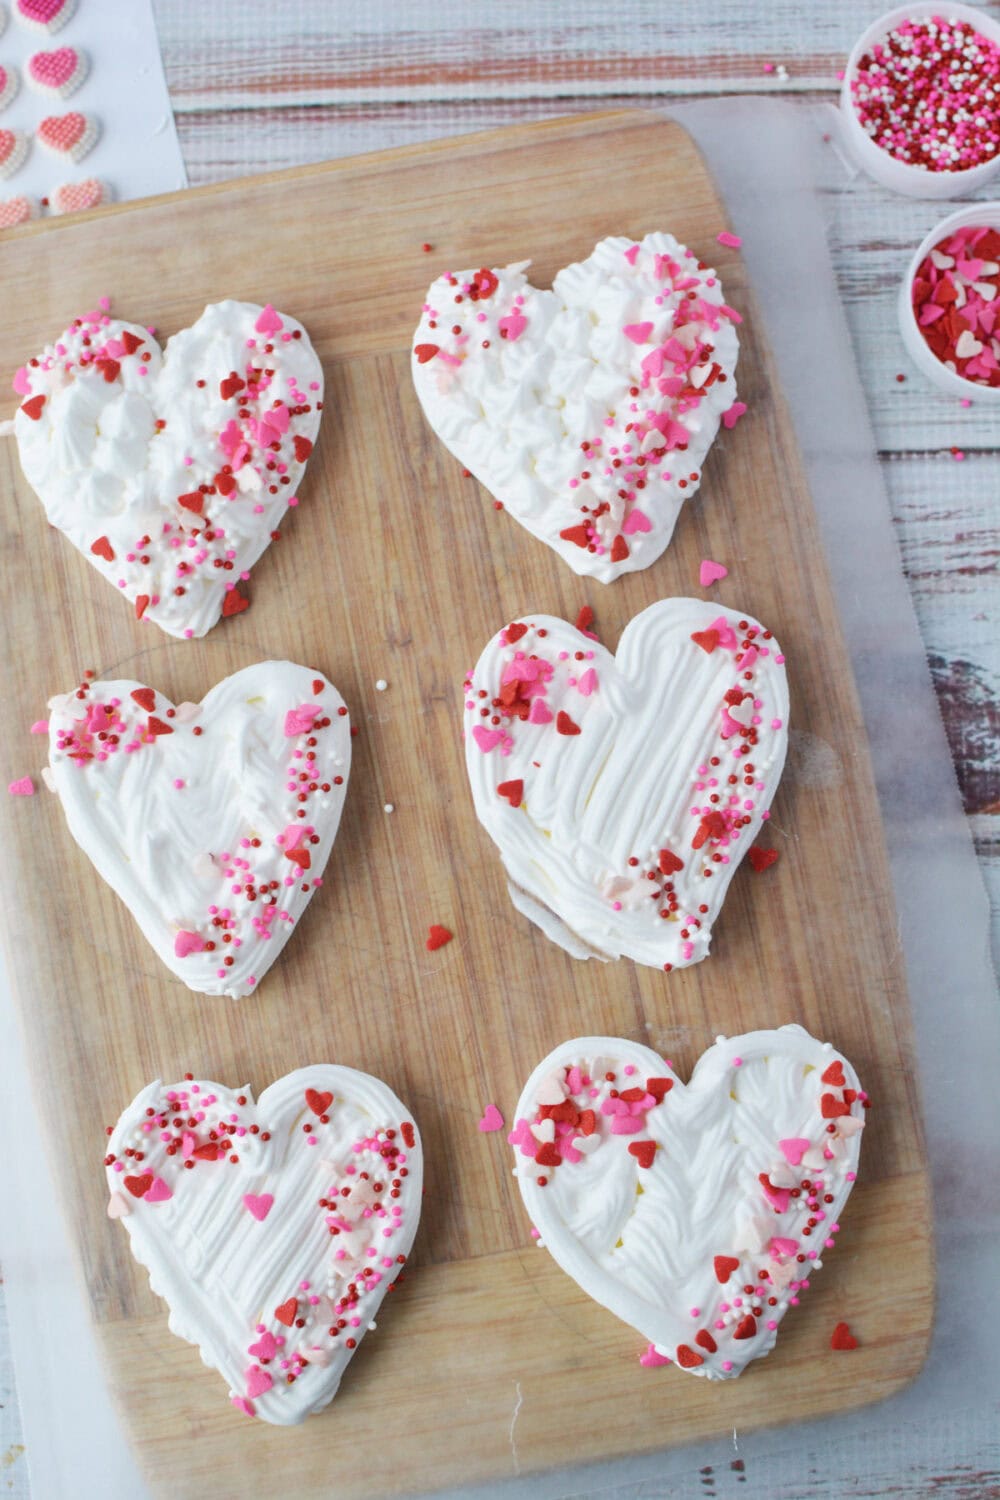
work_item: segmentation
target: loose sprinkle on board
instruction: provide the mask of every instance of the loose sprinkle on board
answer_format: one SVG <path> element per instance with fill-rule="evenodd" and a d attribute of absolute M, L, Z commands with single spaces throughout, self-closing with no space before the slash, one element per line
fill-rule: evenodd
<path fill-rule="evenodd" d="M 445 927 L 437 924 L 432 924 L 429 928 L 425 946 L 428 951 L 435 951 L 451 942 L 453 938 L 453 933 Z"/>
<path fill-rule="evenodd" d="M 852 1333 L 847 1322 L 838 1322 L 834 1329 L 830 1341 L 831 1350 L 846 1351 L 857 1349 L 858 1345 L 858 1340 Z"/>
<path fill-rule="evenodd" d="M 485 1108 L 483 1115 L 478 1124 L 479 1131 L 483 1133 L 490 1133 L 500 1130 L 504 1127 L 504 1119 L 498 1107 L 492 1103 L 488 1103 Z"/>
<path fill-rule="evenodd" d="M 9 784 L 8 789 L 9 794 L 13 796 L 29 796 L 34 795 L 35 787 L 33 782 L 30 776 L 25 776 L 16 780 Z"/>

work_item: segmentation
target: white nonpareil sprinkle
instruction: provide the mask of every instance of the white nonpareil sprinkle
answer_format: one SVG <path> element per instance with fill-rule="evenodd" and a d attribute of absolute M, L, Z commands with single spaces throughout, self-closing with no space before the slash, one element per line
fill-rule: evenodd
<path fill-rule="evenodd" d="M 380 692 L 386 691 L 388 684 L 386 680 L 381 678 L 376 681 L 375 686 L 376 690 Z"/>
<path fill-rule="evenodd" d="M 394 804 L 387 802 L 384 806 L 384 812 L 388 814 L 393 813 L 395 809 Z"/>

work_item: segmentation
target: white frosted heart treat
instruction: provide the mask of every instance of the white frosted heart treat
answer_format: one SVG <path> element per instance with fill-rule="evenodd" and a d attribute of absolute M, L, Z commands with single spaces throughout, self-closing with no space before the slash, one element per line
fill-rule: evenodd
<path fill-rule="evenodd" d="M 325 1064 L 298 1069 L 267 1087 L 256 1104 L 249 1086 L 235 1091 L 211 1081 L 150 1084 L 133 1100 L 110 1133 L 105 1159 L 110 1217 L 123 1219 L 135 1258 L 148 1269 L 151 1289 L 168 1303 L 170 1331 L 196 1345 L 205 1364 L 219 1371 L 230 1386 L 230 1400 L 241 1412 L 281 1425 L 295 1424 L 326 1406 L 336 1394 L 343 1374 L 409 1255 L 421 1210 L 422 1148 L 410 1112 L 382 1081 L 351 1068 Z"/>
<path fill-rule="evenodd" d="M 629 958 L 667 970 L 697 962 L 708 954 L 712 930 L 732 877 L 765 820 L 782 772 L 787 744 L 788 697 L 783 654 L 769 631 L 748 616 L 699 600 L 673 599 L 655 603 L 628 623 L 615 656 L 567 622 L 545 615 L 524 615 L 491 639 L 465 686 L 465 756 L 477 814 L 501 852 L 514 904 L 575 957 Z"/>
<path fill-rule="evenodd" d="M 221 616 L 239 613 L 249 602 L 238 586 L 270 542 L 296 491 L 319 428 L 323 385 L 322 367 L 301 324 L 268 306 L 226 301 L 209 305 L 196 323 L 173 336 L 163 350 L 147 328 L 111 318 L 103 306 L 81 317 L 15 375 L 14 388 L 23 399 L 13 421 L 22 467 L 51 521 L 134 606 L 136 617 L 151 620 L 175 638 L 202 637 Z"/>
<path fill-rule="evenodd" d="M 867 1098 L 848 1060 L 795 1024 L 718 1041 L 700 1058 L 687 1085 L 654 1051 L 621 1038 L 584 1037 L 559 1045 L 536 1069 L 525 1086 L 509 1138 L 515 1149 L 517 1181 L 540 1243 L 587 1294 L 651 1341 L 644 1365 L 669 1363 L 714 1380 L 738 1375 L 750 1361 L 771 1352 L 785 1311 L 797 1305 L 834 1242 L 856 1176 Z"/>
<path fill-rule="evenodd" d="M 71 833 L 102 876 L 126 904 L 159 957 L 191 989 L 210 995 L 244 996 L 252 991 L 283 948 L 321 880 L 337 833 L 349 775 L 351 746 L 348 711 L 335 687 L 318 672 L 287 662 L 264 662 L 237 672 L 216 685 L 199 704 L 174 704 L 152 688 L 131 680 L 82 682 L 78 690 L 53 699 L 49 706 L 50 784 L 59 795 Z"/>
<path fill-rule="evenodd" d="M 516 520 L 559 553 L 575 571 L 608 583 L 622 573 L 645 568 L 664 552 L 683 504 L 700 485 L 701 469 L 725 413 L 736 413 L 737 313 L 726 304 L 718 275 L 669 234 L 652 232 L 639 243 L 618 236 L 600 241 L 588 259 L 558 271 L 550 291 L 533 288 L 526 276 L 528 261 L 502 268 L 449 272 L 431 284 L 415 338 L 412 363 L 416 390 L 432 429 Z"/>

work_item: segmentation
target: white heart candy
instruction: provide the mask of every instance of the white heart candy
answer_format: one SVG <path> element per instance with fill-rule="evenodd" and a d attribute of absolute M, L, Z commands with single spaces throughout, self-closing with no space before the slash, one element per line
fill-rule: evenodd
<path fill-rule="evenodd" d="M 788 701 L 783 655 L 770 633 L 747 616 L 700 600 L 662 600 L 635 617 L 623 632 L 616 657 L 565 621 L 534 614 L 506 626 L 487 646 L 465 688 L 466 761 L 477 814 L 502 854 L 513 904 L 576 957 L 621 957 L 658 967 L 681 967 L 707 956 L 713 924 L 739 862 L 753 843 L 777 788 L 786 752 Z"/>
<path fill-rule="evenodd" d="M 255 1106 L 251 1089 L 232 1090 L 211 1081 L 148 1085 L 123 1112 L 107 1144 L 106 1176 L 112 1204 L 124 1196 L 131 1208 L 123 1220 L 135 1258 L 148 1269 L 151 1288 L 168 1303 L 170 1331 L 198 1346 L 203 1361 L 230 1382 L 232 1403 L 246 1414 L 284 1425 L 296 1423 L 330 1403 L 353 1353 L 406 1260 L 417 1229 L 421 1206 L 422 1148 L 411 1114 L 382 1081 L 347 1067 L 316 1064 L 291 1073 L 266 1088 Z"/>
<path fill-rule="evenodd" d="M 733 1376 L 773 1347 L 782 1317 L 798 1301 L 834 1240 L 857 1170 L 865 1099 L 852 1066 L 835 1051 L 794 1025 L 718 1041 L 700 1058 L 686 1086 L 654 1051 L 623 1039 L 578 1038 L 550 1052 L 525 1085 L 509 1139 L 515 1147 L 516 1173 L 526 1208 L 545 1248 L 586 1293 L 649 1339 L 657 1354 L 709 1379 Z M 555 1067 L 564 1072 L 575 1111 L 593 1113 L 597 1147 L 582 1156 L 578 1150 L 578 1123 L 561 1111 L 554 1145 L 539 1145 L 530 1128 L 546 1113 L 534 1103 L 537 1078 Z M 798 1172 L 798 1197 L 769 1181 L 768 1170 L 784 1143 L 799 1148 L 805 1139 L 821 1154 L 822 1167 Z M 747 1231 L 763 1221 L 765 1235 Z M 839 1134 L 847 1121 L 857 1129 Z"/>
<path fill-rule="evenodd" d="M 264 662 L 225 678 L 207 694 L 195 715 L 180 715 L 165 697 L 134 680 L 90 682 L 50 703 L 49 742 L 51 775 L 73 837 L 130 910 L 162 961 L 194 991 L 239 997 L 251 992 L 277 957 L 316 890 L 335 839 L 345 796 L 351 757 L 350 724 L 340 693 L 319 673 L 288 662 Z"/>
<path fill-rule="evenodd" d="M 22 467 L 53 524 L 135 605 L 135 613 L 180 639 L 203 635 L 224 615 L 241 612 L 248 602 L 237 586 L 267 547 L 295 494 L 320 424 L 323 382 L 321 365 L 301 325 L 270 307 L 227 301 L 210 305 L 195 324 L 170 338 L 164 351 L 146 328 L 112 319 L 102 309 L 86 314 L 15 376 L 15 388 L 23 398 L 14 422 Z"/>
<path fill-rule="evenodd" d="M 551 545 L 576 571 L 604 582 L 650 565 L 666 549 L 682 505 L 699 487 L 702 466 L 723 415 L 736 404 L 737 314 L 725 304 L 718 275 L 669 234 L 652 233 L 638 244 L 622 237 L 602 240 L 588 259 L 559 271 L 549 292 L 532 287 L 524 272 L 530 261 L 502 268 L 446 274 L 431 285 L 415 337 L 413 371 L 417 393 L 431 426 L 449 449 L 532 534 Z"/>

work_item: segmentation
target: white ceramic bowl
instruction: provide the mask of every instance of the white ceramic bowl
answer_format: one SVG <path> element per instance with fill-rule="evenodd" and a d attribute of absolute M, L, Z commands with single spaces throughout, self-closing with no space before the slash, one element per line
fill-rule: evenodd
<path fill-rule="evenodd" d="M 968 22 L 981 34 L 1000 45 L 1000 23 L 979 9 L 949 0 L 914 0 L 914 3 L 892 9 L 872 24 L 857 40 L 848 58 L 840 99 L 846 145 L 859 166 L 883 186 L 899 193 L 922 198 L 953 198 L 965 196 L 993 178 L 1000 169 L 1000 153 L 989 161 L 965 170 L 935 172 L 903 163 L 874 143 L 864 129 L 855 109 L 851 86 L 856 77 L 860 57 L 904 20 L 925 20 L 935 16 Z"/>
<path fill-rule="evenodd" d="M 991 387 L 969 380 L 950 370 L 938 359 L 925 341 L 912 306 L 912 287 L 918 271 L 924 260 L 939 243 L 960 228 L 983 225 L 1000 230 L 1000 201 L 982 201 L 950 215 L 938 223 L 921 243 L 911 260 L 901 286 L 898 302 L 898 315 L 901 334 L 908 353 L 919 369 L 940 388 L 953 395 L 983 403 L 1000 403 L 1000 387 Z"/>

